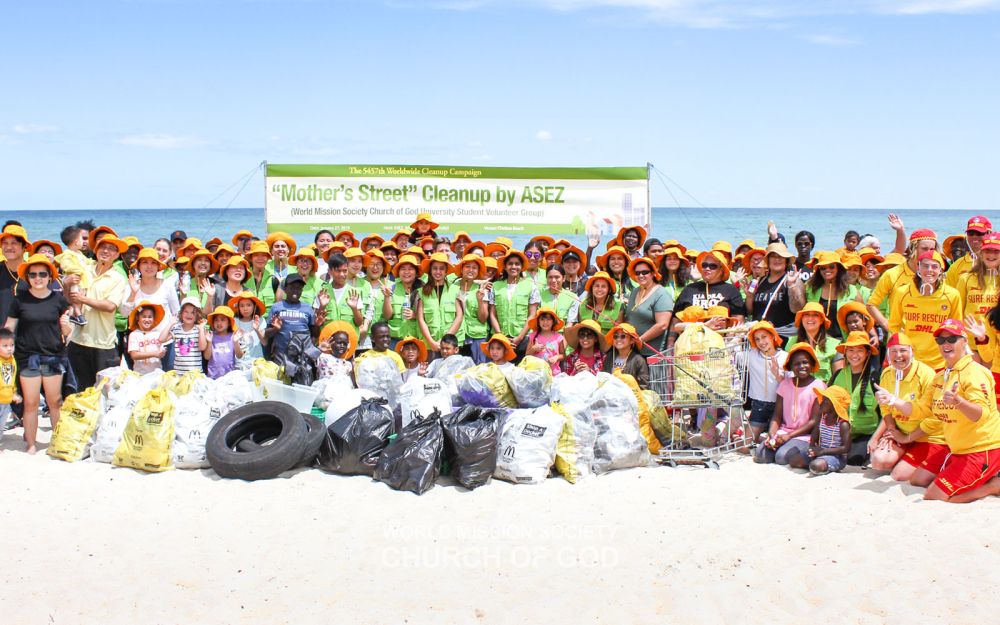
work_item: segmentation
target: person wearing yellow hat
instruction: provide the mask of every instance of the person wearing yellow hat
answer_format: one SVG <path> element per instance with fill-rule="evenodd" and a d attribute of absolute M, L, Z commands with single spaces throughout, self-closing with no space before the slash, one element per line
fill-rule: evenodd
<path fill-rule="evenodd" d="M 379 235 L 374 233 L 370 233 L 361 240 L 360 245 L 361 249 L 366 253 L 372 250 L 379 249 L 385 242 L 384 238 Z"/>
<path fill-rule="evenodd" d="M 607 273 L 602 270 L 589 277 L 585 285 L 584 292 L 579 309 L 578 316 L 580 321 L 591 319 L 595 321 L 600 325 L 602 334 L 606 334 L 613 327 L 624 319 L 624 303 L 613 296 L 615 285 L 613 278 Z"/>
<path fill-rule="evenodd" d="M 928 252 L 936 252 L 938 247 L 937 236 L 933 230 L 924 228 L 916 230 L 910 234 L 908 245 L 904 254 L 905 262 L 901 262 L 897 265 L 886 269 L 881 275 L 866 303 L 877 325 L 887 332 L 893 332 L 889 328 L 888 318 L 892 310 L 891 301 L 894 293 L 901 288 L 911 284 L 915 275 L 920 256 Z M 888 254 L 884 262 L 889 261 L 893 254 Z"/>
<path fill-rule="evenodd" d="M 73 328 L 68 319 L 69 303 L 62 293 L 52 291 L 49 286 L 57 277 L 57 269 L 49 259 L 40 254 L 33 254 L 18 266 L 18 277 L 28 285 L 13 295 L 5 327 L 14 334 L 13 349 L 14 371 L 7 370 L 3 373 L 11 378 L 4 382 L 13 383 L 15 370 L 20 383 L 25 441 L 28 453 L 35 454 L 39 404 L 43 392 L 54 429 L 59 419 L 63 376 L 70 365 L 64 355 L 64 341 Z M 4 354 L 8 359 L 12 354 Z"/>
<path fill-rule="evenodd" d="M 795 334 L 794 319 L 795 314 L 806 302 L 805 283 L 795 265 L 793 256 L 782 242 L 768 244 L 764 251 L 763 267 L 766 272 L 762 277 L 751 281 L 746 287 L 747 298 L 746 303 L 748 314 L 755 320 L 766 320 L 773 324 L 780 335 L 787 337 Z"/>
<path fill-rule="evenodd" d="M 459 289 L 455 284 L 447 280 L 448 275 L 452 268 L 448 255 L 443 253 L 435 252 L 421 263 L 421 270 L 426 279 L 416 302 L 416 317 L 425 346 L 431 353 L 432 357 L 436 357 L 440 351 L 439 341 L 446 334 L 451 334 L 456 336 L 460 344 L 465 340 L 462 331 L 464 315 L 463 303 L 459 300 Z"/>
<path fill-rule="evenodd" d="M 617 245 L 612 245 L 605 254 L 598 257 L 596 263 L 598 268 L 609 275 L 615 282 L 614 297 L 623 304 L 627 301 L 631 292 L 636 286 L 635 282 L 629 277 L 627 269 L 631 257 L 626 249 Z"/>
<path fill-rule="evenodd" d="M 242 354 L 237 360 L 236 365 L 238 369 L 245 371 L 252 369 L 252 364 L 255 359 L 264 357 L 263 350 L 263 342 L 266 322 L 264 317 L 266 313 L 266 308 L 263 302 L 249 291 L 243 290 L 227 301 L 226 305 L 235 313 L 236 328 L 234 340 L 239 344 Z"/>
<path fill-rule="evenodd" d="M 568 288 L 564 288 L 566 281 L 566 273 L 562 264 L 554 263 L 547 266 L 545 270 L 546 280 L 545 288 L 541 289 L 540 294 L 541 300 L 539 304 L 543 307 L 549 307 L 555 309 L 559 317 L 569 326 L 577 322 L 581 300 L 579 296 Z M 559 253 L 556 249 L 550 252 Z"/>
<path fill-rule="evenodd" d="M 624 320 L 636 328 L 642 341 L 641 352 L 644 356 L 649 357 L 664 349 L 666 335 L 672 319 L 673 301 L 668 291 L 658 283 L 660 278 L 656 270 L 655 261 L 647 257 L 639 257 L 631 260 L 628 266 L 628 273 L 638 286 L 631 293 L 624 307 Z"/>
<path fill-rule="evenodd" d="M 231 245 L 227 243 L 220 243 L 214 250 L 210 250 L 213 254 L 220 266 L 220 268 L 226 264 L 230 258 L 236 255 L 239 255 Z"/>
<path fill-rule="evenodd" d="M 207 317 L 210 328 L 207 338 L 207 344 L 203 354 L 207 362 L 207 376 L 212 379 L 217 379 L 236 369 L 236 361 L 243 356 L 241 345 L 235 339 L 236 322 L 233 310 L 227 306 L 223 305 L 215 308 Z"/>
<path fill-rule="evenodd" d="M 750 401 L 750 413 L 749 420 L 754 442 L 758 440 L 761 434 L 767 427 L 774 413 L 778 385 L 786 376 L 783 368 L 789 355 L 782 348 L 784 340 L 769 321 L 758 321 L 749 328 L 748 337 L 751 348 L 748 353 L 747 370 L 749 375 L 748 394 Z"/>
<path fill-rule="evenodd" d="M 538 289 L 544 288 L 546 281 L 546 275 L 543 261 L 544 253 L 544 249 L 538 242 L 532 241 L 524 246 L 523 254 L 526 259 L 525 267 L 522 272 L 523 277 L 532 280 Z"/>
<path fill-rule="evenodd" d="M 495 333 L 488 340 L 481 343 L 480 348 L 488 357 L 490 362 L 501 367 L 508 367 L 513 365 L 508 364 L 517 357 L 516 351 L 508 338 L 501 333 Z"/>
<path fill-rule="evenodd" d="M 410 254 L 406 254 L 401 257 L 393 268 L 395 279 L 391 296 L 392 315 L 387 319 L 391 339 L 396 342 L 407 336 L 416 336 L 420 334 L 420 330 L 416 317 L 416 302 L 422 282 L 420 282 L 421 270 L 421 262 L 419 258 Z"/>
<path fill-rule="evenodd" d="M 390 239 L 397 247 L 400 252 L 401 253 L 407 250 L 412 244 L 413 240 L 411 236 L 411 231 L 399 230 Z"/>
<path fill-rule="evenodd" d="M 201 302 L 203 309 L 211 309 L 214 304 L 216 285 L 214 278 L 219 269 L 219 264 L 207 249 L 198 248 L 189 257 L 189 267 L 190 281 L 187 293 L 183 293 L 184 297 L 198 298 Z"/>
<path fill-rule="evenodd" d="M 843 335 L 857 331 L 863 332 L 869 336 L 869 340 L 872 345 L 878 346 L 880 341 L 878 334 L 875 330 L 874 321 L 867 308 L 862 302 L 849 302 L 839 309 L 837 315 L 837 322 L 841 329 Z"/>
<path fill-rule="evenodd" d="M 271 258 L 269 264 L 272 274 L 283 281 L 291 271 L 289 261 L 290 257 L 295 254 L 297 247 L 296 242 L 290 234 L 281 231 L 269 233 L 266 240 L 270 250 Z"/>
<path fill-rule="evenodd" d="M 382 253 L 388 264 L 390 269 L 395 266 L 400 254 L 400 250 L 392 240 L 388 240 L 378 247 Z"/>
<path fill-rule="evenodd" d="M 452 271 L 459 278 L 454 283 L 458 291 L 458 296 L 463 306 L 463 325 L 461 331 L 465 341 L 464 349 L 477 365 L 487 362 L 487 357 L 479 345 L 489 336 L 489 309 L 487 297 L 492 285 L 487 278 L 486 258 L 470 253 L 465 255 Z"/>
<path fill-rule="evenodd" d="M 889 304 L 890 316 L 888 322 L 890 332 L 904 332 L 913 341 L 915 357 L 938 371 L 944 367 L 944 361 L 934 341 L 932 330 L 946 319 L 963 317 L 962 303 L 957 291 L 945 283 L 943 256 L 935 250 L 921 254 L 916 274 L 910 282 L 894 291 Z"/>
<path fill-rule="evenodd" d="M 127 352 L 132 362 L 132 370 L 140 374 L 149 373 L 157 369 L 168 370 L 164 361 L 167 354 L 167 348 L 164 344 L 171 339 L 170 323 L 164 323 L 166 315 L 162 305 L 146 300 L 141 300 L 131 311 L 128 316 L 128 327 L 130 331 L 127 340 Z"/>
<path fill-rule="evenodd" d="M 588 372 L 595 375 L 603 370 L 605 357 L 609 347 L 603 331 L 600 325 L 592 319 L 587 319 L 567 328 L 564 333 L 567 345 L 572 349 L 563 364 L 563 370 L 570 376 L 584 372 Z"/>
<path fill-rule="evenodd" d="M 649 370 L 646 360 L 641 354 L 643 342 L 635 327 L 627 323 L 618 323 L 604 336 L 611 347 L 605 357 L 603 370 L 607 373 L 619 372 L 633 377 L 641 389 L 649 389 Z"/>
<path fill-rule="evenodd" d="M 531 331 L 527 338 L 526 354 L 540 358 L 548 363 L 552 370 L 552 374 L 556 375 L 561 372 L 561 363 L 565 355 L 566 343 L 564 336 L 560 332 L 565 324 L 555 309 L 547 306 L 541 306 L 535 316 L 527 321 Z"/>
<path fill-rule="evenodd" d="M 404 364 L 404 370 L 402 373 L 403 380 L 405 381 L 414 376 L 425 376 L 427 371 L 428 365 L 429 351 L 424 341 L 417 338 L 408 336 L 399 341 L 394 349 L 396 353 L 400 356 Z"/>
<path fill-rule="evenodd" d="M 370 328 L 376 322 L 389 320 L 393 315 L 391 297 L 393 285 L 390 277 L 391 273 L 391 266 L 380 249 L 375 248 L 365 252 L 363 259 L 363 280 L 365 284 L 360 291 L 362 295 L 362 312 L 363 320 L 362 325 L 356 330 L 360 336 L 359 343 L 361 349 L 367 349 L 371 348 Z"/>
<path fill-rule="evenodd" d="M 797 344 L 806 344 L 813 350 L 818 363 L 817 377 L 825 382 L 830 380 L 833 374 L 840 370 L 843 365 L 843 358 L 836 349 L 841 341 L 828 335 L 828 330 L 833 323 L 826 316 L 822 306 L 816 302 L 811 302 L 804 305 L 802 309 L 795 314 L 794 324 L 797 331 L 795 336 L 791 337 L 786 346 L 790 353 L 791 348 Z"/>
<path fill-rule="evenodd" d="M 878 426 L 880 419 L 871 383 L 873 372 L 876 376 L 881 369 L 878 359 L 879 350 L 877 346 L 872 344 L 868 333 L 863 331 L 853 331 L 837 347 L 837 351 L 844 356 L 845 366 L 835 374 L 829 384 L 831 387 L 838 386 L 850 394 L 850 419 L 852 423 L 852 436 L 847 462 L 852 465 L 862 466 L 868 462 L 868 446 L 870 438 Z"/>
<path fill-rule="evenodd" d="M 235 233 L 231 239 L 231 242 L 235 250 L 242 255 L 249 249 L 250 242 L 251 242 L 257 238 L 250 230 L 242 229 Z"/>
<path fill-rule="evenodd" d="M 730 273 L 725 255 L 720 250 L 700 252 L 697 258 L 696 264 L 701 275 L 701 279 L 691 283 L 684 287 L 674 304 L 674 313 L 694 305 L 707 309 L 713 306 L 724 306 L 729 312 L 729 317 L 741 324 L 746 315 L 745 303 L 739 288 L 728 281 Z M 675 322 L 668 336 L 667 348 L 671 346 L 684 328 L 684 324 Z M 727 324 L 726 319 L 711 319 L 705 323 L 710 329 L 717 330 L 725 328 Z"/>
<path fill-rule="evenodd" d="M 288 260 L 294 267 L 294 273 L 302 277 L 304 284 L 300 301 L 312 305 L 325 284 L 318 274 L 319 266 L 319 259 L 313 249 L 303 248 Z"/>
<path fill-rule="evenodd" d="M 808 454 L 809 460 L 809 470 L 812 475 L 821 475 L 841 471 L 848 462 L 852 436 L 853 424 L 849 411 L 851 403 L 851 395 L 838 385 L 823 389 L 813 388 L 813 393 L 817 396 L 819 416 L 812 432 Z"/>
<path fill-rule="evenodd" d="M 774 463 L 805 469 L 809 462 L 808 452 L 811 435 L 819 415 L 817 398 L 813 389 L 826 389 L 826 384 L 815 377 L 819 367 L 817 355 L 808 344 L 801 343 L 790 348 L 783 369 L 792 374 L 779 383 L 776 394 L 774 413 L 768 426 L 768 430 L 760 436 L 761 444 L 757 447 L 754 459 L 757 463 Z"/>
<path fill-rule="evenodd" d="M 342 321 L 334 321 L 326 324 L 322 329 L 317 340 L 317 344 L 322 352 L 317 361 L 317 372 L 320 379 L 343 375 L 344 376 L 353 376 L 353 365 L 351 361 L 358 347 L 358 336 L 354 327 L 349 323 Z"/>
<path fill-rule="evenodd" d="M 164 349 L 164 354 L 152 369 L 158 367 L 166 371 L 172 370 L 174 362 L 174 347 L 172 337 L 168 332 L 179 311 L 179 301 L 174 282 L 158 277 L 165 266 L 158 252 L 152 248 L 143 248 L 130 268 L 129 285 L 126 296 L 118 312 L 126 317 L 128 329 L 132 329 L 131 316 L 138 304 L 143 301 L 160 307 L 164 314 L 160 315 L 154 329 L 156 333 L 167 332 L 158 345 Z M 125 341 L 124 332 L 119 340 Z"/>
<path fill-rule="evenodd" d="M 879 471 L 889 471 L 895 481 L 908 481 L 917 486 L 927 487 L 939 471 L 949 451 L 941 432 L 931 435 L 903 446 L 896 443 L 890 433 L 893 429 L 908 435 L 915 430 L 926 415 L 912 413 L 905 415 L 891 403 L 882 403 L 887 397 L 882 391 L 886 391 L 894 397 L 911 403 L 923 396 L 934 380 L 935 372 L 927 365 L 914 359 L 912 343 L 905 334 L 896 333 L 889 337 L 886 347 L 886 358 L 888 365 L 882 372 L 875 395 L 881 406 L 882 420 L 870 439 L 868 447 L 872 468 Z"/>
<path fill-rule="evenodd" d="M 114 235 L 107 234 L 99 237 L 95 251 L 96 259 L 90 286 L 74 292 L 73 287 L 80 284 L 80 276 L 65 276 L 63 280 L 71 304 L 81 309 L 86 320 L 86 324 L 75 329 L 67 349 L 70 361 L 78 383 L 78 388 L 87 388 L 96 384 L 96 372 L 119 364 L 122 355 L 120 351 L 121 347 L 115 322 L 115 315 L 127 295 L 129 284 L 125 277 L 114 269 L 114 263 L 128 246 Z"/>
<path fill-rule="evenodd" d="M 410 226 L 412 231 L 410 238 L 415 241 L 428 236 L 432 239 L 437 238 L 436 229 L 440 227 L 439 223 L 434 222 L 430 212 L 420 212 L 414 221 Z"/>
<path fill-rule="evenodd" d="M 813 273 L 806 286 L 806 302 L 818 302 L 823 308 L 825 316 L 829 319 L 835 319 L 838 308 L 851 301 L 862 301 L 858 287 L 849 283 L 846 269 L 839 255 L 834 252 L 821 251 L 816 254 L 812 267 Z M 837 338 L 843 338 L 838 324 L 830 327 L 830 336 Z"/>
<path fill-rule="evenodd" d="M 980 256 L 985 237 L 992 232 L 992 223 L 986 216 L 979 215 L 970 218 L 967 222 L 964 239 L 969 253 L 961 256 L 948 255 L 952 262 L 946 273 L 946 284 L 953 287 L 957 287 L 960 277 L 971 270 L 976 259 Z M 952 253 L 956 247 L 957 240 L 952 244 Z"/>
<path fill-rule="evenodd" d="M 328 280 L 320 283 L 314 300 L 311 306 L 323 315 L 323 322 L 342 320 L 352 324 L 359 333 L 359 341 L 365 340 L 360 331 L 364 323 L 366 301 L 370 291 L 370 285 L 362 279 L 362 288 L 358 288 L 349 281 L 349 261 L 344 254 L 334 251 L 327 258 L 328 269 L 327 276 Z M 363 254 L 351 258 L 363 266 Z M 304 281 L 299 274 L 294 273 L 289 276 L 296 276 L 304 285 Z M 360 248 L 350 248 L 359 253 Z"/>
<path fill-rule="evenodd" d="M 264 241 L 252 241 L 245 257 L 250 265 L 250 274 L 243 286 L 265 304 L 265 319 L 269 316 L 270 310 L 278 299 L 277 295 L 280 290 L 281 284 L 280 278 L 274 275 L 270 264 L 271 254 L 268 244 Z"/>
<path fill-rule="evenodd" d="M 690 262 L 681 248 L 674 246 L 665 248 L 659 259 L 659 265 L 658 270 L 661 277 L 660 282 L 667 290 L 675 302 L 683 289 L 691 280 Z"/>
<path fill-rule="evenodd" d="M 360 247 L 360 243 L 353 232 L 350 230 L 345 229 L 336 233 L 335 240 L 344 244 L 347 248 Z"/>
<path fill-rule="evenodd" d="M 950 451 L 939 472 L 924 494 L 924 498 L 964 504 L 991 495 L 1000 496 L 1000 413 L 997 409 L 996 396 L 989 372 L 973 360 L 968 351 L 967 329 L 959 319 L 950 318 L 940 323 L 933 333 L 945 365 L 922 396 L 915 401 L 909 401 L 895 396 L 885 388 L 879 391 L 879 402 L 898 410 L 906 416 L 914 414 L 926 416 L 914 431 L 906 435 L 892 430 L 891 435 L 898 444 L 905 445 L 931 434 L 941 432 Z"/>
<path fill-rule="evenodd" d="M 515 347 L 519 356 L 523 354 L 523 343 L 528 331 L 527 320 L 534 316 L 541 301 L 539 289 L 534 282 L 522 274 L 529 261 L 523 252 L 512 250 L 507 253 L 502 262 L 503 272 L 498 280 L 494 282 L 487 298 L 490 315 L 490 325 L 493 331 L 507 336 Z"/>

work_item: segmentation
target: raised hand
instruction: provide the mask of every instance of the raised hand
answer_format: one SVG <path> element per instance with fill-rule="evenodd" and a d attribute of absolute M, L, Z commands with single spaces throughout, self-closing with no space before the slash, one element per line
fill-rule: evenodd
<path fill-rule="evenodd" d="M 768 221 L 767 232 L 769 236 L 769 240 L 773 240 L 778 239 L 778 230 L 774 220 Z"/>
<path fill-rule="evenodd" d="M 261 324 L 261 317 L 258 315 L 254 315 L 253 319 L 252 326 L 255 331 L 259 331 Z"/>
<path fill-rule="evenodd" d="M 894 231 L 903 231 L 905 226 L 902 219 L 898 215 L 890 213 L 888 219 L 890 226 Z"/>
<path fill-rule="evenodd" d="M 986 339 L 986 328 L 984 323 L 976 320 L 971 314 L 965 316 L 965 324 L 966 330 L 978 340 L 982 340 Z"/>
<path fill-rule="evenodd" d="M 361 296 L 359 290 L 352 289 L 349 293 L 348 297 L 347 302 L 349 306 L 352 310 L 358 310 L 359 308 Z"/>

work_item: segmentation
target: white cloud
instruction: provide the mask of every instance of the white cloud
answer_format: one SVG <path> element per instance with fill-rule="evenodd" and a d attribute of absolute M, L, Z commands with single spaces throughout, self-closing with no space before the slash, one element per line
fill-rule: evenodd
<path fill-rule="evenodd" d="M 823 46 L 840 47 L 858 45 L 859 40 L 827 34 L 814 34 L 798 37 L 801 39 L 813 44 Z"/>
<path fill-rule="evenodd" d="M 21 135 L 51 133 L 58 131 L 58 127 L 51 125 L 44 125 L 28 123 L 26 124 L 15 124 L 12 128 L 13 132 Z"/>
<path fill-rule="evenodd" d="M 135 147 L 142 147 L 156 149 L 180 149 L 204 146 L 210 144 L 207 140 L 194 136 L 173 135 L 162 133 L 148 133 L 146 134 L 129 135 L 117 139 L 116 143 L 123 145 Z"/>
<path fill-rule="evenodd" d="M 540 130 L 535 133 L 535 138 L 540 141 L 548 141 L 552 139 L 552 133 L 547 130 Z"/>

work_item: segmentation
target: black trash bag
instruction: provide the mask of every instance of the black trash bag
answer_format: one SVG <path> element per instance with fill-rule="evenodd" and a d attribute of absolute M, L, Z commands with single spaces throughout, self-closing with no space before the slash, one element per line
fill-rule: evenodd
<path fill-rule="evenodd" d="M 309 386 L 316 380 L 316 366 L 321 352 L 313 343 L 310 334 L 303 332 L 292 335 L 286 348 L 283 352 L 273 355 L 272 360 L 284 369 L 284 374 L 294 383 Z"/>
<path fill-rule="evenodd" d="M 377 480 L 385 483 L 395 490 L 408 490 L 419 495 L 430 489 L 439 475 L 443 449 L 443 433 L 440 412 L 435 410 L 425 419 L 411 422 L 400 432 L 398 437 L 385 448 L 379 458 L 373 477 Z"/>
<path fill-rule="evenodd" d="M 359 406 L 349 411 L 328 427 L 316 464 L 319 468 L 334 473 L 350 475 L 372 475 L 380 454 L 388 443 L 389 436 L 394 434 L 393 415 L 385 406 L 386 402 L 384 398 L 363 399 Z"/>
<path fill-rule="evenodd" d="M 444 418 L 443 425 L 445 440 L 445 457 L 451 466 L 450 473 L 462 486 L 470 490 L 487 484 L 496 468 L 498 439 L 500 424 L 506 412 L 502 409 L 492 408 L 484 408 L 468 405 Z"/>

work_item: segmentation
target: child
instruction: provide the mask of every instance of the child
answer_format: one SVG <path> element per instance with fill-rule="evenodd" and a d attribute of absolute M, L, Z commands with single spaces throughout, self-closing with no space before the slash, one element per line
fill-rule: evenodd
<path fill-rule="evenodd" d="M 532 331 L 528 334 L 528 344 L 526 353 L 543 359 L 550 365 L 554 376 L 561 372 L 560 364 L 565 356 L 566 346 L 565 338 L 558 332 L 563 328 L 564 323 L 553 308 L 544 305 L 537 312 L 534 318 L 529 320 L 528 324 Z"/>
<path fill-rule="evenodd" d="M 355 367 L 367 358 L 386 357 L 391 358 L 397 366 L 401 374 L 406 370 L 405 364 L 399 354 L 388 348 L 391 342 L 389 325 L 384 321 L 375 322 L 371 327 L 371 333 L 372 349 L 366 351 L 359 355 L 355 360 Z"/>
<path fill-rule="evenodd" d="M 428 237 L 432 240 L 437 236 L 435 231 L 440 225 L 432 221 L 432 215 L 428 212 L 420 212 L 417 216 L 416 220 L 411 224 L 412 232 L 410 239 L 413 241 L 419 241 L 423 238 Z"/>
<path fill-rule="evenodd" d="M 270 322 L 265 331 L 264 343 L 268 345 L 268 352 L 272 355 L 284 352 L 294 334 L 303 333 L 308 333 L 315 337 L 314 329 L 325 321 L 326 309 L 322 307 L 315 311 L 311 305 L 301 302 L 301 296 L 306 281 L 297 273 L 292 273 L 285 279 L 284 288 L 284 299 L 275 303 L 270 312 Z"/>
<path fill-rule="evenodd" d="M 146 374 L 162 367 L 162 361 L 167 351 L 163 344 L 169 338 L 171 330 L 171 324 L 165 324 L 162 330 L 156 332 L 156 327 L 164 320 L 165 312 L 161 305 L 142 300 L 132 311 L 128 318 L 129 330 L 127 350 L 130 357 L 133 361 L 133 371 L 140 374 Z"/>
<path fill-rule="evenodd" d="M 427 372 L 427 361 L 428 351 L 424 342 L 413 337 L 406 337 L 397 343 L 395 350 L 401 357 L 404 363 L 405 369 L 402 373 L 402 377 L 404 382 L 415 375 L 425 376 Z"/>
<path fill-rule="evenodd" d="M 811 459 L 809 470 L 814 475 L 822 475 L 832 472 L 839 472 L 846 466 L 847 458 L 851 445 L 851 427 L 849 410 L 852 399 L 849 392 L 838 386 L 832 386 L 824 390 L 813 388 L 819 405 L 820 417 L 812 431 L 808 454 Z"/>
<path fill-rule="evenodd" d="M 171 330 L 175 345 L 176 352 L 174 364 L 174 370 L 182 373 L 189 371 L 202 371 L 204 362 L 202 356 L 207 344 L 207 339 L 204 326 L 200 324 L 201 312 L 200 301 L 194 298 L 185 298 L 181 303 L 178 318 L 178 323 L 174 324 Z"/>
<path fill-rule="evenodd" d="M 440 357 L 431 362 L 428 367 L 427 376 L 433 378 L 443 362 L 449 357 L 453 355 L 459 354 L 458 338 L 452 333 L 445 333 L 439 342 L 440 348 Z"/>
<path fill-rule="evenodd" d="M 232 309 L 227 306 L 219 306 L 207 317 L 211 330 L 205 342 L 203 354 L 207 362 L 207 368 L 208 378 L 217 379 L 236 369 L 236 359 L 244 356 L 241 347 L 235 340 L 233 332 L 236 328 L 235 315 Z"/>
<path fill-rule="evenodd" d="M 17 366 L 13 356 L 15 336 L 14 332 L 5 327 L 0 329 L 0 437 L 5 430 L 11 411 L 11 403 L 17 404 L 21 403 L 21 397 L 16 391 L 16 381 Z"/>
<path fill-rule="evenodd" d="M 749 420 L 754 442 L 759 439 L 761 434 L 767 427 L 774 413 L 778 385 L 786 376 L 784 369 L 789 354 L 779 347 L 783 342 L 772 324 L 766 320 L 755 323 L 750 329 L 749 340 L 751 348 L 748 355 L 750 414 Z"/>
<path fill-rule="evenodd" d="M 79 282 L 69 287 L 67 295 L 67 300 L 72 293 L 78 293 L 81 289 L 86 290 L 91 286 L 94 266 L 94 261 L 86 257 L 82 251 L 87 242 L 82 229 L 76 226 L 69 226 L 62 231 L 61 237 L 67 248 L 64 252 L 54 257 L 63 276 L 72 275 L 79 276 Z M 71 304 L 71 312 L 69 320 L 76 325 L 83 325 L 87 323 L 80 306 Z"/>
<path fill-rule="evenodd" d="M 507 369 L 515 366 L 510 362 L 516 358 L 516 353 L 513 346 L 508 338 L 504 335 L 499 333 L 494 333 L 488 341 L 481 343 L 481 348 L 488 357 L 490 362 L 497 365 L 502 369 Z"/>
<path fill-rule="evenodd" d="M 243 291 L 228 301 L 228 305 L 236 314 L 236 325 L 235 340 L 240 347 L 243 355 L 237 359 L 237 368 L 241 370 L 251 370 L 254 359 L 263 358 L 262 342 L 264 335 L 264 323 L 261 316 L 265 314 L 265 306 L 262 301 L 248 291 Z"/>
<path fill-rule="evenodd" d="M 338 320 L 326 324 L 321 331 L 318 340 L 318 345 L 321 352 L 317 365 L 319 378 L 326 378 L 341 375 L 351 376 L 353 372 L 353 365 L 351 361 L 357 348 L 358 338 L 353 326 L 347 322 Z"/>
<path fill-rule="evenodd" d="M 806 468 L 810 435 L 819 417 L 817 401 L 812 389 L 825 389 L 826 385 L 812 375 L 819 370 L 819 360 L 811 346 L 805 343 L 798 343 L 790 349 L 784 368 L 792 372 L 792 377 L 784 379 L 778 386 L 774 412 L 767 433 L 761 435 L 764 443 L 757 448 L 755 462 L 785 464 L 797 468 Z"/>

